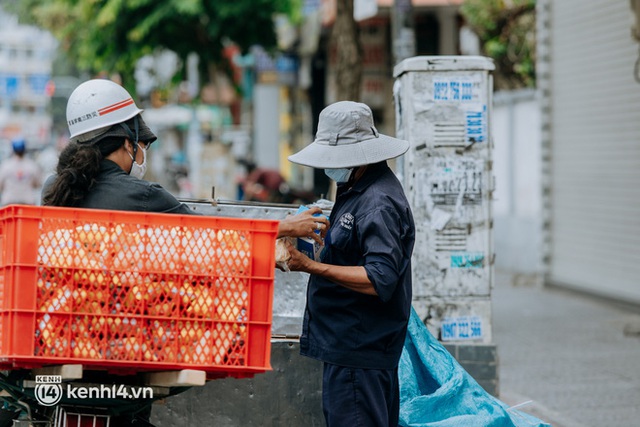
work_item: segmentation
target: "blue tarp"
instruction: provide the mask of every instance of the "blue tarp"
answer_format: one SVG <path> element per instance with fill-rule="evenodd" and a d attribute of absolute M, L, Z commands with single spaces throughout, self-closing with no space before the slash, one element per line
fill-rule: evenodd
<path fill-rule="evenodd" d="M 505 404 L 488 393 L 469 375 L 455 359 L 430 333 L 412 307 L 407 335 L 399 366 L 400 396 L 400 426 L 405 427 L 551 427 L 551 425 L 521 411 L 511 409 Z"/>

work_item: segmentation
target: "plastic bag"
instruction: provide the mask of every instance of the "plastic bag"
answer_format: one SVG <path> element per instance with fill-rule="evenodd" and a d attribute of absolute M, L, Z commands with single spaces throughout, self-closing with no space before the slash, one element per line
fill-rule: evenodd
<path fill-rule="evenodd" d="M 400 426 L 407 427 L 551 427 L 551 425 L 521 411 L 509 409 L 507 405 L 486 392 L 462 367 L 455 359 L 430 333 L 413 308 L 399 367 L 400 397 Z"/>
<path fill-rule="evenodd" d="M 289 240 L 290 243 L 291 239 L 286 237 L 276 239 L 275 257 L 276 267 L 282 271 L 289 272 L 288 261 L 292 258 L 286 246 Z"/>

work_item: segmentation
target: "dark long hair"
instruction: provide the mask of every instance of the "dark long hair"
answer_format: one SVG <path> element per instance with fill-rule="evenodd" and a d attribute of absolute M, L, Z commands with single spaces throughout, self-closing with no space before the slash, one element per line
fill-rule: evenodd
<path fill-rule="evenodd" d="M 78 207 L 94 185 L 100 169 L 100 164 L 103 159 L 123 145 L 125 139 L 121 137 L 112 137 L 108 136 L 95 143 L 88 142 L 82 143 L 70 142 L 60 154 L 54 181 L 45 191 L 43 195 L 42 205 L 70 207 Z"/>

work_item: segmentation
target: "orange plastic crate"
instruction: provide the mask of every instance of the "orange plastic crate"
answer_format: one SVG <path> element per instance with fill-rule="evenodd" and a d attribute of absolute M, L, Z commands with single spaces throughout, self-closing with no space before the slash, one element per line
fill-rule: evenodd
<path fill-rule="evenodd" d="M 192 369 L 206 370 L 213 377 L 228 376 L 245 377 L 270 369 L 270 344 L 277 221 L 203 216 L 13 205 L 0 209 L 0 363 L 4 368 L 33 367 L 55 364 L 79 363 L 108 369 L 112 371 Z"/>

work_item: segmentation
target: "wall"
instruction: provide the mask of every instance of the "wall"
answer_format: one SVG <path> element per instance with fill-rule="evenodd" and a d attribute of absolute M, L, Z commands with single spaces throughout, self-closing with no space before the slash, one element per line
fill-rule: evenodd
<path fill-rule="evenodd" d="M 496 184 L 493 201 L 494 215 L 494 231 L 496 258 L 496 268 L 516 274 L 539 276 L 542 272 L 542 200 L 540 110 L 537 96 L 534 90 L 496 93 L 494 97 L 493 122 L 494 147 L 493 154 L 494 163 L 493 167 Z"/>

